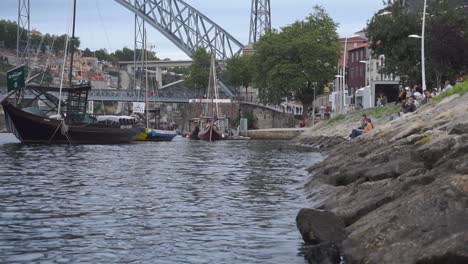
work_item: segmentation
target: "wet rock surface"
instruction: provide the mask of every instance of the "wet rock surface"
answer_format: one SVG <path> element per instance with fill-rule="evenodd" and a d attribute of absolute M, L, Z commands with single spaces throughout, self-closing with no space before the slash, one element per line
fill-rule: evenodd
<path fill-rule="evenodd" d="M 342 245 L 337 246 L 347 263 L 468 263 L 468 94 L 448 97 L 437 104 L 425 106 L 414 113 L 406 115 L 394 121 L 381 123 L 372 131 L 352 141 L 346 141 L 339 135 L 333 135 L 333 125 L 328 128 L 330 137 L 326 136 L 322 127 L 315 135 L 312 131 L 301 138 L 302 143 L 326 148 L 328 159 L 310 168 L 311 177 L 306 186 L 308 190 L 312 208 L 323 210 L 320 221 L 335 225 L 334 219 L 339 218 L 344 224 L 345 234 Z M 310 263 L 321 263 L 322 256 L 328 256 L 329 248 L 314 246 L 306 257 Z M 298 215 L 304 222 L 314 223 L 312 211 L 303 209 Z M 299 225 L 298 220 L 298 227 L 306 242 L 311 242 L 304 224 Z M 336 240 L 329 239 L 325 236 L 318 242 L 336 244 Z M 337 131 L 344 131 L 342 123 Z M 325 230 L 334 228 L 326 225 Z M 338 230 L 342 224 L 336 224 Z"/>

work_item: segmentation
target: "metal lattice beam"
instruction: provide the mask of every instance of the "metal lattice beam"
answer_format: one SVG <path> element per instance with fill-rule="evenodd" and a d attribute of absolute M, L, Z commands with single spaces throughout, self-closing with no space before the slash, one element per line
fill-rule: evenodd
<path fill-rule="evenodd" d="M 134 46 L 134 63 L 133 74 L 134 82 L 133 89 L 136 89 L 136 86 L 143 87 L 143 81 L 142 77 L 143 67 L 143 59 L 144 41 L 145 23 L 143 19 L 141 19 L 135 12 Z M 134 0 L 134 7 L 141 12 L 145 13 L 145 6 L 143 0 Z M 141 74 L 136 74 L 139 72 Z"/>
<path fill-rule="evenodd" d="M 30 58 L 30 0 L 18 0 L 18 19 L 17 23 L 18 27 L 17 28 L 17 48 L 16 65 L 18 66 L 24 64 L 29 66 Z"/>
<path fill-rule="evenodd" d="M 197 48 L 201 47 L 211 52 L 215 52 L 217 58 L 223 60 L 240 53 L 243 47 L 242 44 L 218 25 L 194 8 L 181 0 L 141 0 L 136 4 L 137 1 L 131 0 L 114 0 L 118 3 L 130 10 L 159 31 L 190 57 Z"/>
<path fill-rule="evenodd" d="M 271 30 L 271 15 L 270 0 L 252 0 L 250 29 L 249 44 L 255 44 L 265 32 Z"/>

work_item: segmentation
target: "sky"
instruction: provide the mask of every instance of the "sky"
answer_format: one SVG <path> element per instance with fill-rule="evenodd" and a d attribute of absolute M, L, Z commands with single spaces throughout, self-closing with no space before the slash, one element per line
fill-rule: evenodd
<path fill-rule="evenodd" d="M 112 51 L 126 47 L 133 48 L 134 17 L 131 12 L 113 0 L 77 0 L 76 36 L 80 37 L 82 50 L 87 47 L 93 50 L 103 48 Z M 341 37 L 349 36 L 364 28 L 372 15 L 384 6 L 381 0 L 271 0 L 272 27 L 278 29 L 298 20 L 302 20 L 312 12 L 314 5 L 321 5 L 339 25 L 338 32 Z M 251 0 L 184 0 L 189 4 L 200 11 L 244 44 L 248 43 L 250 16 Z M 66 33 L 70 23 L 72 0 L 30 0 L 31 28 L 36 29 L 44 33 L 59 34 Z M 151 28 L 148 32 L 148 41 L 159 58 L 182 59 L 189 59 L 186 55 L 156 30 Z M 16 21 L 17 17 L 18 0 L 0 0 L 0 19 Z"/>

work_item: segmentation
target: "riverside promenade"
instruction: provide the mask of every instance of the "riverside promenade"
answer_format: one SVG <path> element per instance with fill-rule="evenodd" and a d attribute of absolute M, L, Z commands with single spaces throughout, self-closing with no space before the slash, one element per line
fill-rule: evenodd
<path fill-rule="evenodd" d="M 248 137 L 252 139 L 263 140 L 290 140 L 298 136 L 304 132 L 308 130 L 308 128 L 274 128 L 270 129 L 265 129 L 253 130 L 241 131 L 240 134 L 241 136 Z"/>

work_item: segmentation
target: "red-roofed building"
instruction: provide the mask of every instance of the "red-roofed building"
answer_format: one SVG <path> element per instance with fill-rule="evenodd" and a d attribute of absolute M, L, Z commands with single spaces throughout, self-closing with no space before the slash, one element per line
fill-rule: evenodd
<path fill-rule="evenodd" d="M 348 74 L 347 79 L 349 95 L 353 95 L 360 88 L 367 86 L 368 81 L 366 79 L 366 64 L 359 61 L 369 61 L 368 54 L 368 43 L 360 43 L 355 47 L 350 49 L 348 53 L 349 58 L 348 65 Z"/>

